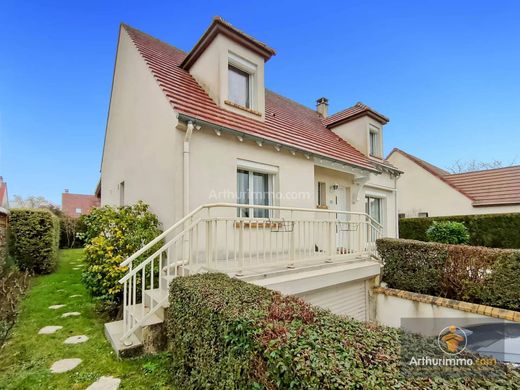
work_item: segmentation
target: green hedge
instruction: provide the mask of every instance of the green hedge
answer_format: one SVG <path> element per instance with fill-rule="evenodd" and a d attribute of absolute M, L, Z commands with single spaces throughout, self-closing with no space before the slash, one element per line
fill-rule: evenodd
<path fill-rule="evenodd" d="M 509 214 L 471 215 L 461 216 L 438 217 L 420 218 L 404 218 L 399 220 L 399 232 L 400 238 L 417 240 L 422 241 L 428 241 L 426 235 L 426 231 L 434 221 L 449 221 L 462 222 L 469 229 L 470 237 L 469 245 L 497 248 L 510 248 L 508 249 L 520 248 L 520 213 L 511 213 Z"/>
<path fill-rule="evenodd" d="M 488 248 L 463 245 L 452 245 L 400 239 L 378 239 L 377 244 L 377 249 L 384 263 L 382 270 L 382 280 L 387 283 L 389 287 L 393 288 L 493 306 L 508 309 L 520 311 L 520 250 Z"/>
<path fill-rule="evenodd" d="M 10 235 L 9 242 L 9 250 L 11 255 L 22 270 L 26 270 L 39 274 L 45 274 L 54 271 L 56 267 L 60 235 L 60 228 L 59 219 L 49 211 L 44 209 L 11 209 L 9 228 Z"/>
<path fill-rule="evenodd" d="M 421 388 L 488 388 L 490 384 L 510 389 L 520 376 L 501 365 L 494 368 L 498 378 L 491 381 L 481 377 L 468 377 L 451 380 L 432 375 L 422 378 L 407 375 L 400 360 L 400 347 L 412 345 L 415 352 L 439 354 L 435 341 L 405 334 L 398 330 L 348 319 L 309 305 L 294 296 L 285 297 L 276 292 L 219 274 L 201 274 L 175 279 L 170 286 L 169 306 L 166 319 L 169 349 L 172 361 L 173 387 L 181 389 L 289 389 L 317 389 L 348 388 L 354 389 Z"/>

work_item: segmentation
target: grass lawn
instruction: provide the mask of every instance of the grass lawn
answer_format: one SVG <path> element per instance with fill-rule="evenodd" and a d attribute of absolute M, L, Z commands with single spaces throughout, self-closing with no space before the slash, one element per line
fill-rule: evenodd
<path fill-rule="evenodd" d="M 128 360 L 120 360 L 115 355 L 103 332 L 103 320 L 95 311 L 95 306 L 81 282 L 81 269 L 72 269 L 83 262 L 83 253 L 81 249 L 60 250 L 58 271 L 52 274 L 33 278 L 29 292 L 21 304 L 21 312 L 10 338 L 0 351 L 0 389 L 84 389 L 102 376 L 113 376 L 121 379 L 120 389 L 163 389 L 168 387 L 168 356 L 164 354 L 152 357 L 145 357 Z M 54 375 L 48 370 L 54 362 L 66 358 L 80 358 L 83 362 L 72 371 Z M 66 338 L 75 335 L 85 335 L 89 337 L 88 341 L 82 344 L 70 345 L 62 344 Z M 37 331 L 48 325 L 64 326 L 54 334 L 40 336 Z M 82 312 L 76 317 L 60 318 L 64 312 Z M 47 307 L 56 304 L 67 304 L 62 309 L 52 310 Z M 71 299 L 71 295 L 82 295 Z"/>

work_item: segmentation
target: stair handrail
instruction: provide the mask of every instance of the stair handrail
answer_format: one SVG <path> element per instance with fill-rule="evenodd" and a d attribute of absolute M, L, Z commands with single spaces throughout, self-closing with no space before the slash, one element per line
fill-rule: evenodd
<path fill-rule="evenodd" d="M 155 245 L 155 244 L 159 242 L 167 236 L 173 231 L 183 224 L 189 219 L 207 206 L 208 205 L 201 205 L 195 209 L 159 235 L 121 263 L 118 265 L 121 267 L 127 266 L 129 264 Z"/>
<path fill-rule="evenodd" d="M 129 279 L 135 274 L 136 274 L 143 268 L 156 258 L 161 252 L 165 250 L 170 246 L 174 244 L 185 235 L 186 231 L 188 231 L 201 221 L 201 219 L 199 219 L 193 223 L 185 230 L 184 230 L 175 236 L 170 240 L 162 246 L 146 259 L 137 266 L 130 271 L 123 277 L 119 281 L 119 283 L 123 283 Z"/>

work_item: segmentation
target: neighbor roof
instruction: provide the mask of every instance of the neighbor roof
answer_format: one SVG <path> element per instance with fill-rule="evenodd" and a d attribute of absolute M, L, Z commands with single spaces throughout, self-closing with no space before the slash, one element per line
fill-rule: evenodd
<path fill-rule="evenodd" d="M 313 110 L 268 90 L 265 91 L 265 121 L 255 120 L 219 107 L 210 97 L 190 73 L 181 67 L 189 55 L 178 49 L 129 26 L 122 25 L 139 51 L 163 91 L 176 111 L 182 114 L 252 136 L 307 152 L 322 156 L 351 165 L 374 171 L 381 165 L 396 170 L 390 164 L 382 160 L 376 163 L 360 152 L 325 126 L 320 115 Z"/>
<path fill-rule="evenodd" d="M 66 192 L 62 194 L 62 210 L 65 215 L 73 217 L 78 217 L 76 216 L 87 214 L 92 208 L 100 206 L 100 199 L 94 195 L 80 194 L 75 194 Z M 76 209 L 81 209 L 80 213 L 76 213 Z"/>
<path fill-rule="evenodd" d="M 520 204 L 520 166 L 509 167 L 485 170 L 456 174 L 452 174 L 445 176 L 446 180 L 457 188 L 461 189 L 473 199 L 473 206 L 503 205 Z"/>
<path fill-rule="evenodd" d="M 6 205 L 8 204 L 7 193 L 7 183 L 3 181 L 3 179 L 1 175 L 0 178 L 0 206 L 1 208 L 4 204 Z"/>
<path fill-rule="evenodd" d="M 520 204 L 520 166 L 516 166 L 469 172 L 456 174 L 452 174 L 404 151 L 394 148 L 387 158 L 395 152 L 399 152 L 455 189 L 470 199 L 474 207 Z"/>

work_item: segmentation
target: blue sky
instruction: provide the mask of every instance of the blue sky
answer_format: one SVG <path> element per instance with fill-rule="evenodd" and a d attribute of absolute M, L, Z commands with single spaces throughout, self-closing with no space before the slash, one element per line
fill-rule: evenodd
<path fill-rule="evenodd" d="M 396 146 L 442 167 L 450 166 L 456 160 L 498 160 L 520 164 L 520 3 L 516 1 L 343 1 L 331 2 L 277 1 L 273 2 L 183 1 L 21 1 L 3 0 L 0 11 L 0 173 L 8 183 L 10 195 L 41 195 L 59 204 L 63 188 L 79 193 L 92 193 L 98 180 L 119 23 L 123 21 L 182 49 L 189 51 L 215 15 L 220 15 L 239 28 L 267 43 L 278 51 L 266 66 L 266 87 L 312 107 L 318 97 L 324 96 L 330 99 L 330 113 L 361 101 L 390 117 L 392 121 L 385 127 L 385 153 Z"/>

